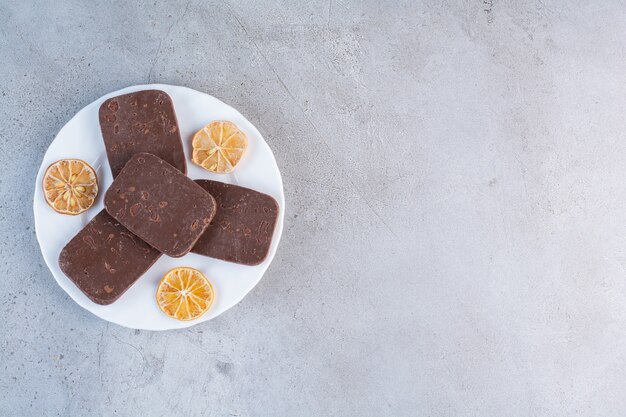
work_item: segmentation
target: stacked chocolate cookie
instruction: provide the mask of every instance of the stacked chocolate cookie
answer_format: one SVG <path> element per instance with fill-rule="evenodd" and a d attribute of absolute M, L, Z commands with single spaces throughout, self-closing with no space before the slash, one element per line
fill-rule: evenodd
<path fill-rule="evenodd" d="M 104 305 L 113 303 L 162 256 L 180 257 L 190 252 L 226 261 L 247 265 L 255 265 L 263 262 L 268 254 L 278 214 L 278 205 L 271 196 L 246 188 L 211 180 L 192 180 L 186 176 L 186 161 L 173 102 L 165 92 L 158 90 L 145 90 L 108 99 L 101 105 L 99 115 L 101 130 L 114 180 L 105 195 L 105 209 L 96 215 L 63 249 L 59 257 L 60 268 L 93 302 Z"/>

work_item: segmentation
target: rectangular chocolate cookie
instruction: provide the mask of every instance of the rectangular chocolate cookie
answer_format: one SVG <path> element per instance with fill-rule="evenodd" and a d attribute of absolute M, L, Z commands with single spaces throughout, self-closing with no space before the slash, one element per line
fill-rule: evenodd
<path fill-rule="evenodd" d="M 112 173 L 114 179 L 133 155 L 140 152 L 149 152 L 161 158 L 182 172 L 186 174 L 186 162 L 175 112 L 172 101 L 168 94 L 159 90 L 144 90 L 111 98 L 103 102 L 99 110 L 99 121 Z"/>
<path fill-rule="evenodd" d="M 98 304 L 105 305 L 113 303 L 143 274 L 157 261 L 161 254 L 130 232 L 106 212 L 102 210 L 64 247 L 59 256 L 59 267 L 89 299 Z"/>
<path fill-rule="evenodd" d="M 194 180 L 198 184 L 215 198 L 217 205 L 217 212 L 205 233 L 200 238 L 191 252 L 223 260 L 246 265 L 256 265 L 260 263 L 267 257 L 278 215 L 279 208 L 275 199 L 268 195 L 243 187 L 210 180 Z"/>
<path fill-rule="evenodd" d="M 115 179 L 105 194 L 104 202 L 107 212 L 133 233 L 159 251 L 171 257 L 180 257 L 188 253 L 208 226 L 216 211 L 215 199 L 201 187 L 171 165 L 154 155 L 147 153 L 137 153 L 130 159 Z"/>

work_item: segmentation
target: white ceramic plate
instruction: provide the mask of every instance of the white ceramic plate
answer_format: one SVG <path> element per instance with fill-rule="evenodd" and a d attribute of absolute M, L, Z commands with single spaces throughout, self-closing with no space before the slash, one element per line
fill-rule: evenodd
<path fill-rule="evenodd" d="M 212 319 L 238 303 L 259 282 L 274 256 L 282 233 L 285 203 L 281 176 L 272 152 L 257 129 L 236 110 L 210 95 L 183 87 L 157 84 L 130 87 L 105 95 L 82 109 L 63 127 L 49 147 L 44 157 L 35 183 L 34 208 L 35 228 L 40 247 L 46 263 L 59 285 L 81 306 L 101 318 L 125 327 L 150 330 L 163 330 L 186 327 Z M 278 202 L 280 211 L 268 257 L 262 264 L 255 266 L 245 266 L 226 262 L 190 253 L 180 258 L 172 258 L 164 255 L 124 294 L 114 304 L 103 306 L 93 303 L 61 271 L 58 264 L 58 256 L 67 242 L 103 208 L 103 195 L 112 182 L 112 178 L 99 125 L 98 112 L 100 104 L 110 97 L 145 89 L 159 89 L 168 93 L 172 98 L 178 121 L 187 161 L 188 176 L 193 179 L 212 179 L 244 186 L 273 196 Z M 77 158 L 86 161 L 98 172 L 99 194 L 95 203 L 89 210 L 78 216 L 61 215 L 53 211 L 44 200 L 41 183 L 46 168 L 55 161 L 68 158 Z M 215 301 L 210 310 L 199 319 L 186 323 L 165 316 L 158 308 L 155 298 L 157 285 L 164 273 L 177 266 L 190 266 L 202 271 L 212 283 L 215 291 Z M 231 174 L 213 174 L 191 163 L 191 138 L 195 132 L 213 120 L 231 120 L 248 135 L 249 146 L 245 155 Z"/>

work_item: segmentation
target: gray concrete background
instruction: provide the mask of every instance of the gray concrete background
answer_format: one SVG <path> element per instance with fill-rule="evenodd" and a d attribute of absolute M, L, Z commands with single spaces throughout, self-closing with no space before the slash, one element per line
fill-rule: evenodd
<path fill-rule="evenodd" d="M 240 2 L 0 1 L 0 280 L 0 415 L 118 416 L 617 416 L 626 414 L 626 105 L 626 4 L 621 1 L 372 1 Z M 106 93 L 130 85 L 150 82 L 179 84 L 210 93 L 239 109 L 259 128 L 274 151 L 283 174 L 287 203 L 284 235 L 276 257 L 264 279 L 242 303 L 214 321 L 185 330 L 161 333 L 128 330 L 102 321 L 82 310 L 58 287 L 43 263 L 33 230 L 32 199 L 34 180 L 44 151 L 62 125 L 86 104 Z"/>

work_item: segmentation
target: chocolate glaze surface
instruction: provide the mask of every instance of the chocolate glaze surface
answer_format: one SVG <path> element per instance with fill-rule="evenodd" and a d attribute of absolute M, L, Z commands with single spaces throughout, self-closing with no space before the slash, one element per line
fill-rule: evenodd
<path fill-rule="evenodd" d="M 194 180 L 198 184 L 215 198 L 217 205 L 217 212 L 208 228 L 193 248 L 191 252 L 227 261 L 248 265 L 256 265 L 260 263 L 267 257 L 277 219 L 279 207 L 275 199 L 268 195 L 243 187 L 210 180 Z"/>
<path fill-rule="evenodd" d="M 103 102 L 99 110 L 99 121 L 113 177 L 117 176 L 128 160 L 135 154 L 141 152 L 149 152 L 161 158 L 186 174 L 186 162 L 176 116 L 171 98 L 164 92 L 160 90 L 144 90 L 111 98 Z"/>
<path fill-rule="evenodd" d="M 148 153 L 138 153 L 133 156 L 120 172 L 106 192 L 104 202 L 107 212 L 132 232 L 156 249 L 170 257 L 180 257 L 187 254 L 208 226 L 216 211 L 216 204 L 214 198 L 200 186 L 169 164 L 156 156 Z"/>
<path fill-rule="evenodd" d="M 161 254 L 134 235 L 109 215 L 106 211 L 102 210 L 64 247 L 59 256 L 59 267 L 76 285 L 83 293 L 95 303 L 103 305 L 110 304 L 115 301 L 143 274 L 154 264 Z"/>

